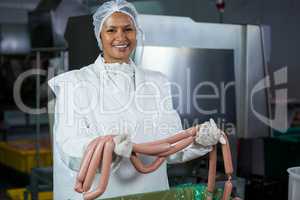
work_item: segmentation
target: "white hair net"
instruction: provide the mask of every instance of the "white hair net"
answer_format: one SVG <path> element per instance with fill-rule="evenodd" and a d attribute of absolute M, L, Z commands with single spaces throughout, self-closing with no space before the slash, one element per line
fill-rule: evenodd
<path fill-rule="evenodd" d="M 126 14 L 131 17 L 132 20 L 136 28 L 137 32 L 140 31 L 142 32 L 138 24 L 137 20 L 137 16 L 138 14 L 134 6 L 130 3 L 124 0 L 113 0 L 104 3 L 97 9 L 93 16 L 94 33 L 98 43 L 99 48 L 102 50 L 102 44 L 100 36 L 100 33 L 102 29 L 103 24 L 107 18 L 115 12 L 120 12 Z"/>

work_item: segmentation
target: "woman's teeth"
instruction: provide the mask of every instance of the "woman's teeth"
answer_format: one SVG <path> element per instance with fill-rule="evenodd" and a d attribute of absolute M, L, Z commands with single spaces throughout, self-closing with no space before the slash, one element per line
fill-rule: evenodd
<path fill-rule="evenodd" d="M 114 45 L 114 47 L 119 48 L 125 48 L 129 45 Z"/>

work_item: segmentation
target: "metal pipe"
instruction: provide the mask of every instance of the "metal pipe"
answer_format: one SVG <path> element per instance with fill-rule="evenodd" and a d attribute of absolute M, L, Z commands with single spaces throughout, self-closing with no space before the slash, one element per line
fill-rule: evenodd
<path fill-rule="evenodd" d="M 38 168 L 40 165 L 40 130 L 40 115 L 41 114 L 37 113 L 36 122 L 36 162 Z M 37 75 L 36 80 L 36 109 L 40 109 L 40 77 L 41 76 Z M 41 68 L 41 58 L 40 51 L 38 51 L 37 50 L 36 55 L 37 70 L 38 72 Z"/>

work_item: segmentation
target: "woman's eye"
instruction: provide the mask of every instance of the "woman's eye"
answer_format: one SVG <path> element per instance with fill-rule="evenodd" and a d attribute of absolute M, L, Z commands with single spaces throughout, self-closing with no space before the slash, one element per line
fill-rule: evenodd
<path fill-rule="evenodd" d="M 116 30 L 112 29 L 108 29 L 107 32 L 114 32 Z"/>
<path fill-rule="evenodd" d="M 125 31 L 132 31 L 134 29 L 130 28 L 126 28 Z"/>

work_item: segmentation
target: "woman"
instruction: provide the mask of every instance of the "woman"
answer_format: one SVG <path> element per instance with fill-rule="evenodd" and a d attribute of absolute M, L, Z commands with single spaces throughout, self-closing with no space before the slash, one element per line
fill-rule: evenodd
<path fill-rule="evenodd" d="M 129 134 L 132 141 L 138 143 L 152 141 L 164 138 L 183 129 L 177 112 L 173 109 L 169 83 L 166 77 L 160 73 L 136 67 L 130 56 L 137 44 L 137 36 L 140 30 L 137 20 L 137 13 L 133 5 L 125 1 L 109 1 L 99 7 L 93 17 L 94 28 L 99 47 L 103 52 L 94 63 L 83 68 L 62 74 L 50 80 L 49 84 L 56 95 L 56 106 L 54 130 L 54 199 L 58 200 L 73 199 L 82 199 L 81 195 L 73 190 L 73 186 L 83 153 L 87 146 L 94 138 L 104 135 Z M 115 160 L 107 189 L 101 198 L 106 198 L 131 194 L 165 190 L 169 188 L 166 170 L 166 162 L 154 172 L 149 174 L 141 174 L 136 171 L 128 159 Z M 168 163 L 175 163 L 184 162 L 202 156 L 211 150 L 211 146 L 205 147 L 198 144 L 193 144 L 183 151 L 168 157 Z M 153 157 L 144 156 L 142 161 L 147 162 L 153 161 Z M 96 186 L 99 179 L 98 173 L 92 185 Z"/>

